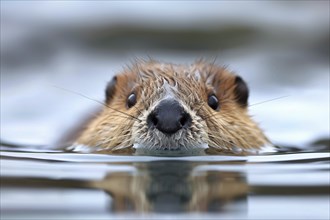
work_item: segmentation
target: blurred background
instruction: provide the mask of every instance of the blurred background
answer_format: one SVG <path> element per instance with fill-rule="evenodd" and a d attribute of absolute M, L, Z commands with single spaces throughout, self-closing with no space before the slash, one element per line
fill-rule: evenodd
<path fill-rule="evenodd" d="M 259 123 L 273 142 L 277 144 L 300 146 L 307 146 L 318 140 L 329 138 L 329 1 L 160 1 L 1 1 L 1 139 L 11 142 L 36 145 L 53 143 L 97 103 L 58 88 L 59 87 L 81 93 L 92 98 L 103 100 L 105 86 L 112 76 L 137 57 L 148 58 L 149 56 L 160 61 L 188 64 L 199 58 L 203 57 L 212 61 L 216 56 L 218 64 L 225 65 L 243 77 L 248 83 L 251 91 L 250 102 L 250 112 Z M 284 96 L 284 98 L 259 104 L 258 103 Z"/>

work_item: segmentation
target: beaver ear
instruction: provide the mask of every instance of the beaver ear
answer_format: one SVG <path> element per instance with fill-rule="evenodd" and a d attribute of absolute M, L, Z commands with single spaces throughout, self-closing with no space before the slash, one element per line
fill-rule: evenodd
<path fill-rule="evenodd" d="M 248 103 L 249 90 L 247 85 L 243 79 L 239 76 L 236 76 L 235 81 L 235 94 L 237 103 L 239 104 L 243 107 L 247 107 Z"/>
<path fill-rule="evenodd" d="M 106 94 L 106 103 L 109 103 L 110 101 L 113 97 L 115 92 L 115 88 L 117 83 L 117 76 L 114 76 L 111 81 L 109 81 L 106 87 L 105 96 Z"/>

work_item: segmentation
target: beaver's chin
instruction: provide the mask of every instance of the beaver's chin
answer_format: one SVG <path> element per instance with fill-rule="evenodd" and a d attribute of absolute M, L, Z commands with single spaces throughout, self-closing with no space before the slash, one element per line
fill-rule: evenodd
<path fill-rule="evenodd" d="M 138 155 L 162 156 L 178 156 L 201 155 L 205 155 L 205 151 L 208 147 L 208 145 L 206 144 L 185 145 L 179 146 L 181 145 L 164 145 L 144 144 L 135 144 L 134 143 L 133 148 L 135 148 L 135 154 Z"/>
<path fill-rule="evenodd" d="M 207 134 L 202 132 L 192 132 L 189 128 L 184 128 L 172 134 L 166 134 L 156 129 L 149 129 L 148 132 L 142 134 L 137 132 L 133 132 L 132 139 L 133 137 L 133 147 L 137 155 L 167 155 L 171 156 L 192 155 L 205 155 L 205 151 L 208 147 L 207 138 Z"/>

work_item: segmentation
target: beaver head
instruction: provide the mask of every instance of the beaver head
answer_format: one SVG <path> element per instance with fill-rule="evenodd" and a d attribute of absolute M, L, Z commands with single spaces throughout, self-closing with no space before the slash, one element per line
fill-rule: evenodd
<path fill-rule="evenodd" d="M 249 89 L 241 77 L 235 75 L 223 67 L 210 63 L 199 61 L 191 65 L 177 65 L 152 61 L 138 61 L 113 78 L 108 84 L 106 90 L 106 97 L 104 108 L 96 118 L 92 120 L 76 141 L 76 144 L 83 144 L 102 151 L 113 152 L 123 149 L 136 149 L 140 152 L 173 151 L 190 152 L 196 150 L 215 150 L 232 152 L 238 150 L 245 150 L 258 149 L 270 142 L 247 113 Z"/>

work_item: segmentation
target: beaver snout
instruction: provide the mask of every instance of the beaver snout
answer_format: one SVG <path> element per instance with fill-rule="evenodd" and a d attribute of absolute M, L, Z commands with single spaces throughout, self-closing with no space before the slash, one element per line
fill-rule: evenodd
<path fill-rule="evenodd" d="M 186 128 L 190 126 L 192 121 L 191 117 L 183 108 L 178 101 L 177 101 L 173 99 L 165 99 L 160 102 L 156 107 L 149 115 L 147 118 L 147 123 L 149 128 L 155 128 L 162 132 L 162 133 L 170 135 L 175 133 L 179 130 L 183 128 Z"/>

